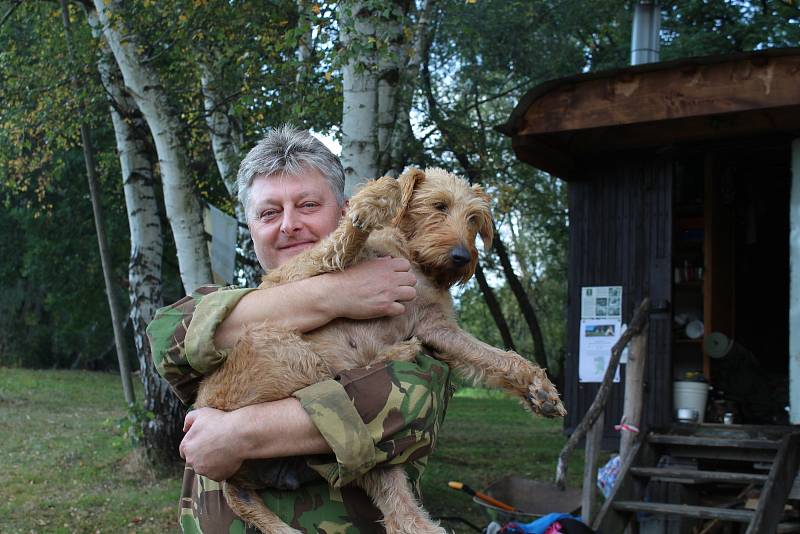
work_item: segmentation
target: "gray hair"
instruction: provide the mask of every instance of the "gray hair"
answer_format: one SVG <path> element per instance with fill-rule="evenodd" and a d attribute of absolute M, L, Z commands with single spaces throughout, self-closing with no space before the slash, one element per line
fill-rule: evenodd
<path fill-rule="evenodd" d="M 299 176 L 310 168 L 315 169 L 326 179 L 335 195 L 339 206 L 343 206 L 345 199 L 344 190 L 345 180 L 344 171 L 340 160 L 325 145 L 306 130 L 301 130 L 288 124 L 281 127 L 270 129 L 262 140 L 254 146 L 241 162 L 236 179 L 238 199 L 247 211 L 250 191 L 254 178 L 259 175 Z"/>

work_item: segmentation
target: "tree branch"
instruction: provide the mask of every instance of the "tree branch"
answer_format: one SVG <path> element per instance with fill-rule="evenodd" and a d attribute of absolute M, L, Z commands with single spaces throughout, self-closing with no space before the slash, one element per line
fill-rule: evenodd
<path fill-rule="evenodd" d="M 619 364 L 622 352 L 632 338 L 642 332 L 648 326 L 650 302 L 646 297 L 641 303 L 635 313 L 629 327 L 611 349 L 611 356 L 600 387 L 590 407 L 581 421 L 572 434 L 559 455 L 556 474 L 556 483 L 562 490 L 565 486 L 565 482 L 568 458 L 581 440 L 595 422 L 600 413 L 604 410 L 612 382 Z"/>

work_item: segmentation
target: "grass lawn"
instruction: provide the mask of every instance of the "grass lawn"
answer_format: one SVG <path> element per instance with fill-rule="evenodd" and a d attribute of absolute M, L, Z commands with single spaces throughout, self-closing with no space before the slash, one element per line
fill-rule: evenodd
<path fill-rule="evenodd" d="M 0 533 L 167 533 L 176 531 L 177 498 L 180 488 L 178 476 L 158 479 L 137 461 L 128 444 L 121 438 L 115 424 L 125 413 L 120 381 L 116 375 L 86 372 L 0 369 Z M 468 495 L 447 488 L 448 480 L 459 480 L 479 490 L 506 474 L 517 474 L 541 480 L 552 480 L 556 457 L 564 442 L 560 422 L 531 418 L 515 401 L 479 390 L 463 390 L 452 400 L 438 444 L 422 483 L 425 504 L 433 516 L 461 516 L 483 527 L 488 520 L 480 506 L 473 504 Z M 579 452 L 570 467 L 570 485 L 577 486 L 582 468 L 582 456 Z M 456 523 L 444 523 L 457 532 L 471 532 Z"/>

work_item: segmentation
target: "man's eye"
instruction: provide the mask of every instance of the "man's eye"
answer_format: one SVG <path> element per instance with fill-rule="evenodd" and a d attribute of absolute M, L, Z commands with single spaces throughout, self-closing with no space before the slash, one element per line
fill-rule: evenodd
<path fill-rule="evenodd" d="M 306 202 L 302 204 L 302 207 L 305 208 L 309 209 L 314 208 L 318 206 L 318 203 L 314 202 Z"/>
<path fill-rule="evenodd" d="M 261 218 L 264 219 L 269 219 L 273 218 L 278 214 L 277 210 L 267 210 L 263 212 L 262 211 Z"/>

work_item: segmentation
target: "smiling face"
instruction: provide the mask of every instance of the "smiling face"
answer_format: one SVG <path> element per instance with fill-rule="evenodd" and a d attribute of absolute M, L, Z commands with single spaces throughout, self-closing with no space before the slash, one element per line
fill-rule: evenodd
<path fill-rule="evenodd" d="M 247 209 L 248 224 L 256 253 L 260 263 L 265 270 L 274 269 L 301 252 L 311 247 L 335 229 L 346 210 L 346 204 L 341 206 L 337 202 L 336 197 L 327 180 L 315 169 L 307 169 L 303 174 L 295 176 L 255 176 L 251 187 Z"/>

